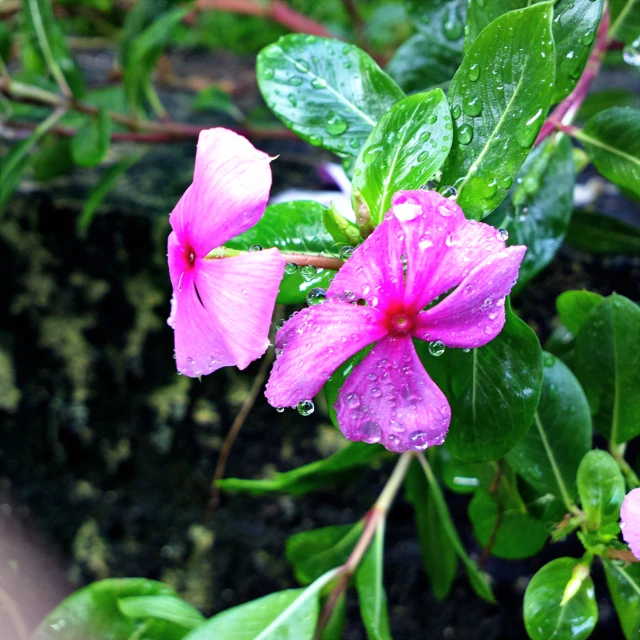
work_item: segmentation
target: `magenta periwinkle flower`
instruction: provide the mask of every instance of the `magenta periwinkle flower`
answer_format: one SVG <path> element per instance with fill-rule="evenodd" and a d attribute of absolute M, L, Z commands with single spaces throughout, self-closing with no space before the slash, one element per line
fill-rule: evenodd
<path fill-rule="evenodd" d="M 640 488 L 636 488 L 629 492 L 622 503 L 621 510 L 621 528 L 623 537 L 629 546 L 631 551 L 636 558 L 640 561 Z"/>
<path fill-rule="evenodd" d="M 333 280 L 323 304 L 308 308 L 293 316 L 276 334 L 276 347 L 280 350 L 265 391 L 271 405 L 288 408 L 314 396 L 343 362 L 372 343 L 373 347 L 346 379 L 336 403 L 338 425 L 347 439 L 372 443 L 379 442 L 391 451 L 421 450 L 443 442 L 452 416 L 446 397 L 427 374 L 414 348 L 413 338 L 452 347 L 471 349 L 485 345 L 499 334 L 505 322 L 505 299 L 515 283 L 526 246 L 505 247 L 504 235 L 490 225 L 466 219 L 458 204 L 434 192 L 418 191 L 396 192 L 390 212 L 369 238 L 358 248 Z"/>
<path fill-rule="evenodd" d="M 242 369 L 265 352 L 269 344 L 268 333 L 279 285 L 284 271 L 284 260 L 277 249 L 273 249 L 221 258 L 206 258 L 212 251 L 256 224 L 264 213 L 271 184 L 270 157 L 254 148 L 248 140 L 226 129 L 216 128 L 201 132 L 198 141 L 193 181 L 171 213 L 170 220 L 172 230 L 168 240 L 168 261 L 173 290 L 172 309 L 169 321 L 175 332 L 175 353 L 178 372 L 196 378 L 224 366 L 235 365 Z"/>

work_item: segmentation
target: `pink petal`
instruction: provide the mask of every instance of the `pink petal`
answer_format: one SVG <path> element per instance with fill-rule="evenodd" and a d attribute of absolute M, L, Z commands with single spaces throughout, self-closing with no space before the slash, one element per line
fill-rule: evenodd
<path fill-rule="evenodd" d="M 215 260 L 196 259 L 194 266 L 180 274 L 174 293 L 176 302 L 172 317 L 175 334 L 176 360 L 178 371 L 192 377 L 204 375 L 224 366 L 234 365 L 242 369 L 264 353 L 269 344 L 268 333 L 278 288 L 284 271 L 284 260 L 276 248 L 235 257 Z M 170 264 L 173 282 L 178 259 L 171 255 L 177 251 L 170 245 Z"/>
<path fill-rule="evenodd" d="M 516 282 L 520 265 L 526 251 L 525 246 L 512 246 L 490 256 L 472 270 L 452 293 L 433 307 L 418 314 L 413 335 L 421 339 L 431 341 L 441 341 L 449 347 L 474 348 L 482 346 L 495 338 L 503 328 L 505 321 L 504 300 Z"/>
<path fill-rule="evenodd" d="M 170 217 L 171 225 L 181 243 L 186 247 L 192 246 L 197 256 L 203 258 L 212 250 L 255 225 L 260 219 L 265 209 L 271 184 L 271 173 L 268 155 L 258 150 L 245 138 L 224 128 L 215 128 L 200 132 L 198 141 L 193 182 L 174 209 Z"/>
<path fill-rule="evenodd" d="M 621 510 L 621 524 L 622 534 L 625 541 L 629 546 L 634 556 L 640 560 L 640 488 L 636 488 L 629 492 L 622 503 Z"/>
<path fill-rule="evenodd" d="M 268 381 L 265 394 L 271 405 L 278 407 L 293 407 L 303 400 L 310 399 L 317 394 L 334 371 L 351 356 L 384 335 L 387 331 L 380 325 L 380 314 L 377 310 L 340 301 L 328 300 L 320 305 L 304 309 L 287 321 L 276 337 L 276 348 L 282 350 L 277 358 Z"/>
<path fill-rule="evenodd" d="M 383 221 L 366 240 L 354 252 L 337 274 L 327 292 L 328 297 L 350 301 L 361 299 L 366 300 L 369 306 L 383 309 L 387 306 L 402 300 L 404 279 L 402 255 L 404 251 L 403 233 L 396 220 L 391 217 Z"/>
<path fill-rule="evenodd" d="M 338 423 L 344 435 L 350 440 L 381 443 L 391 451 L 402 452 L 410 449 L 420 451 L 443 442 L 450 423 L 451 414 L 449 405 L 444 395 L 428 375 L 418 357 L 410 336 L 397 337 L 387 336 L 376 345 L 345 381 L 336 404 Z"/>

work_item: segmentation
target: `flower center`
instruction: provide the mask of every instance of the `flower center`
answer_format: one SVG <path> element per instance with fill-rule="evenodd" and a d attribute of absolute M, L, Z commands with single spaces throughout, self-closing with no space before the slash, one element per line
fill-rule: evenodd
<path fill-rule="evenodd" d="M 188 264 L 191 268 L 194 264 L 196 259 L 196 255 L 194 250 L 189 246 L 185 252 Z"/>
<path fill-rule="evenodd" d="M 413 314 L 408 313 L 405 309 L 400 311 L 391 313 L 387 316 L 387 326 L 389 333 L 397 335 L 407 335 L 412 331 L 414 323 Z"/>

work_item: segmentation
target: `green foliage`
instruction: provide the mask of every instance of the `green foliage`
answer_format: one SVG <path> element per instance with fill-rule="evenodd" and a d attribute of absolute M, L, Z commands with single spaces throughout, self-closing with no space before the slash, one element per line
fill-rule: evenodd
<path fill-rule="evenodd" d="M 458 202 L 469 218 L 481 219 L 492 212 L 503 199 L 531 149 L 549 108 L 554 78 L 554 45 L 551 30 L 553 12 L 550 4 L 543 3 L 503 15 L 489 25 L 471 45 L 453 79 L 448 95 L 454 121 L 454 142 L 442 175 L 442 184 L 454 186 L 458 192 Z"/>
<path fill-rule="evenodd" d="M 118 607 L 123 614 L 130 618 L 155 618 L 177 624 L 186 629 L 194 628 L 205 620 L 204 616 L 196 609 L 184 601 L 174 596 L 166 595 L 142 595 L 138 596 L 130 596 L 118 599 Z"/>
<path fill-rule="evenodd" d="M 354 171 L 353 188 L 354 209 L 359 210 L 361 200 L 365 203 L 374 226 L 379 224 L 390 207 L 393 194 L 399 190 L 420 188 L 440 169 L 451 148 L 451 119 L 446 98 L 441 89 L 435 89 L 430 92 L 411 96 L 400 101 L 385 114 L 371 132 L 357 159 Z"/>
<path fill-rule="evenodd" d="M 97 118 L 89 117 L 84 125 L 79 128 L 72 141 L 72 154 L 74 162 L 78 165 L 86 167 L 92 167 L 100 164 L 105 157 L 109 148 L 111 129 L 111 120 L 105 110 L 100 110 Z"/>
<path fill-rule="evenodd" d="M 558 313 L 563 324 L 570 332 L 576 336 L 591 310 L 600 304 L 604 299 L 600 294 L 583 290 L 575 290 L 573 291 L 565 291 L 557 298 L 556 303 Z"/>
<path fill-rule="evenodd" d="M 257 75 L 259 87 L 268 106 L 285 124 L 306 141 L 333 151 L 342 157 L 355 158 L 373 128 L 386 111 L 404 96 L 402 90 L 378 66 L 373 59 L 355 46 L 326 38 L 293 34 L 280 39 L 260 52 L 257 62 Z"/>
<path fill-rule="evenodd" d="M 619 522 L 620 508 L 626 492 L 624 479 L 619 467 L 610 454 L 601 450 L 594 450 L 587 453 L 580 463 L 577 474 L 577 486 L 582 508 L 585 514 L 587 526 L 592 530 L 597 530 L 605 525 Z"/>
<path fill-rule="evenodd" d="M 568 601 L 563 603 L 563 598 L 567 584 L 573 579 L 575 567 L 582 567 L 579 560 L 565 557 L 551 561 L 537 572 L 527 587 L 524 600 L 524 619 L 527 632 L 532 640 L 583 640 L 589 636 L 597 623 L 598 611 L 592 580 L 588 575 L 582 582 L 577 592 Z"/>
<path fill-rule="evenodd" d="M 605 575 L 613 603 L 619 618 L 622 629 L 627 640 L 634 640 L 640 628 L 640 562 L 629 565 L 624 565 L 616 561 L 604 560 Z"/>
<path fill-rule="evenodd" d="M 637 0 L 610 0 L 609 2 L 611 13 L 611 24 L 608 36 L 612 39 L 616 38 L 629 45 L 636 40 L 640 31 L 640 2 Z"/>
<path fill-rule="evenodd" d="M 607 215 L 580 210 L 576 210 L 571 219 L 567 233 L 567 242 L 574 247 L 583 251 L 598 254 L 618 254 L 632 256 L 640 256 L 640 228 L 629 225 L 622 221 Z"/>

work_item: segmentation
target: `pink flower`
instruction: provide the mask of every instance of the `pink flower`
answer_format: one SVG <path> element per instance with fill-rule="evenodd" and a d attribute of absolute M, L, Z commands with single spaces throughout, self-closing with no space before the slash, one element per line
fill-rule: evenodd
<path fill-rule="evenodd" d="M 284 261 L 277 248 L 220 259 L 204 259 L 211 251 L 255 225 L 263 215 L 271 184 L 270 159 L 266 154 L 254 148 L 248 140 L 226 129 L 217 128 L 199 133 L 193 182 L 183 195 L 170 216 L 172 231 L 168 239 L 168 261 L 173 290 L 172 309 L 168 323 L 174 328 L 176 364 L 179 372 L 195 378 L 224 366 L 235 365 L 242 369 L 264 353 L 269 343 L 268 332 L 276 297 L 284 269 Z"/>
<path fill-rule="evenodd" d="M 622 503 L 621 510 L 621 524 L 622 534 L 625 541 L 629 546 L 634 556 L 640 560 L 640 488 L 636 488 L 629 492 Z"/>
<path fill-rule="evenodd" d="M 443 442 L 450 422 L 450 408 L 443 393 L 428 376 L 414 348 L 412 338 L 441 343 L 449 347 L 477 348 L 491 341 L 501 330 L 505 321 L 504 299 L 515 283 L 526 246 L 505 247 L 505 241 L 497 230 L 486 224 L 466 219 L 458 205 L 434 192 L 419 191 L 397 192 L 385 220 L 355 252 L 338 273 L 328 290 L 326 302 L 298 313 L 285 324 L 276 336 L 276 346 L 281 349 L 267 385 L 266 397 L 273 406 L 292 406 L 315 395 L 335 370 L 351 356 L 374 342 L 373 348 L 347 378 L 336 403 L 338 423 L 345 436 L 352 441 L 379 442 L 392 451 L 419 450 Z M 429 304 L 449 292 L 445 298 L 428 308 Z"/>

